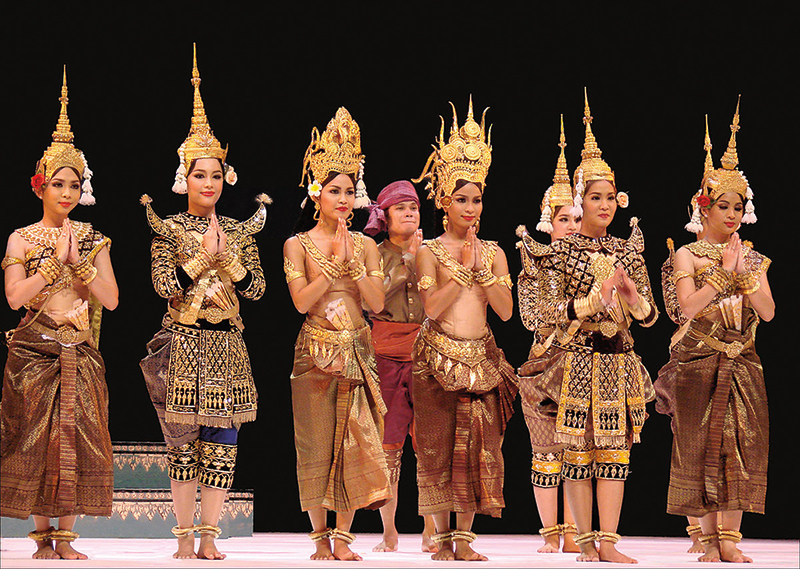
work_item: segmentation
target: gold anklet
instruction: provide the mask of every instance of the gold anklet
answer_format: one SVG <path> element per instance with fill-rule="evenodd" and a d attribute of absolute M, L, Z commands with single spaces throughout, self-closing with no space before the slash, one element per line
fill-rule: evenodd
<path fill-rule="evenodd" d="M 351 533 L 337 528 L 333 528 L 330 532 L 330 539 L 337 539 L 343 541 L 347 544 L 351 544 L 355 541 L 356 537 L 355 535 Z"/>
<path fill-rule="evenodd" d="M 195 532 L 195 526 L 193 525 L 186 528 L 181 528 L 177 525 L 171 528 L 171 532 L 175 537 L 179 538 L 184 537 Z"/>
<path fill-rule="evenodd" d="M 542 528 L 537 532 L 544 537 L 548 537 L 554 535 L 560 535 L 563 527 L 557 524 L 556 525 Z"/>
<path fill-rule="evenodd" d="M 217 526 L 205 524 L 203 525 L 199 525 L 194 527 L 195 531 L 201 534 L 201 536 L 206 535 L 212 535 L 216 539 L 220 537 L 222 532 L 221 528 Z"/>
<path fill-rule="evenodd" d="M 332 528 L 326 528 L 323 530 L 309 533 L 308 536 L 312 542 L 316 542 L 324 540 L 329 538 L 332 531 Z"/>
<path fill-rule="evenodd" d="M 574 540 L 577 545 L 582 545 L 590 542 L 594 542 L 596 538 L 596 531 L 590 531 L 582 534 L 577 534 Z"/>
<path fill-rule="evenodd" d="M 57 541 L 71 542 L 74 541 L 80 537 L 78 533 L 70 530 L 60 529 L 50 531 L 50 536 L 52 540 Z"/>
<path fill-rule="evenodd" d="M 610 542 L 614 544 L 618 543 L 621 537 L 620 535 L 614 532 L 596 531 L 596 539 L 599 541 L 605 541 Z"/>
<path fill-rule="evenodd" d="M 52 525 L 48 529 L 39 531 L 32 531 L 27 534 L 27 537 L 37 542 L 50 541 L 52 533 L 55 529 Z"/>
<path fill-rule="evenodd" d="M 456 529 L 451 532 L 453 541 L 464 541 L 468 543 L 472 543 L 477 538 L 476 534 L 470 531 L 466 530 L 460 530 Z"/>
<path fill-rule="evenodd" d="M 439 543 L 447 541 L 451 541 L 453 537 L 453 531 L 447 530 L 449 531 L 434 534 L 431 536 L 432 542 Z"/>
<path fill-rule="evenodd" d="M 737 543 L 742 540 L 742 533 L 736 530 L 719 529 L 719 539 L 722 540 L 732 541 Z"/>

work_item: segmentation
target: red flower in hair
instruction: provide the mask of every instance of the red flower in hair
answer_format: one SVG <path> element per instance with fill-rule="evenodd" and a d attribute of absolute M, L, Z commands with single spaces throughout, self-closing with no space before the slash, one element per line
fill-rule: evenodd
<path fill-rule="evenodd" d="M 708 208 L 711 204 L 711 200 L 709 196 L 705 195 L 700 195 L 702 196 L 698 196 L 696 200 L 698 205 L 703 208 Z"/>
<path fill-rule="evenodd" d="M 46 180 L 44 174 L 38 173 L 31 178 L 31 185 L 34 190 L 38 190 L 45 184 Z"/>

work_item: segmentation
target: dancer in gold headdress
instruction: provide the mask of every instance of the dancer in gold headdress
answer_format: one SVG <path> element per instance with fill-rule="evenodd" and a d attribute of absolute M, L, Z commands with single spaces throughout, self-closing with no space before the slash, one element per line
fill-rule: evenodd
<path fill-rule="evenodd" d="M 638 442 L 646 416 L 645 403 L 654 397 L 651 381 L 639 358 L 633 351 L 633 341 L 629 327 L 632 319 L 647 327 L 655 321 L 657 314 L 645 265 L 641 254 L 644 248 L 642 235 L 634 217 L 632 237 L 626 241 L 609 235 L 607 229 L 619 207 L 627 207 L 627 194 L 617 190 L 614 173 L 602 158 L 591 127 L 592 120 L 587 99 L 585 105 L 585 139 L 581 163 L 575 174 L 575 196 L 572 212 L 582 217 L 580 231 L 551 244 L 532 247 L 528 250 L 538 259 L 540 273 L 539 290 L 539 318 L 543 325 L 551 325 L 556 333 L 552 344 L 558 348 L 555 357 L 550 360 L 539 384 L 541 406 L 556 405 L 555 441 L 566 445 L 563 461 L 562 476 L 578 533 L 575 539 L 581 550 L 578 560 L 585 561 L 635 562 L 614 547 L 620 537 L 616 532 L 628 470 L 631 442 Z M 593 478 L 597 478 L 597 497 L 600 531 L 592 531 Z"/>
<path fill-rule="evenodd" d="M 419 513 L 434 516 L 440 549 L 432 559 L 487 560 L 470 546 L 476 537 L 471 530 L 475 512 L 499 517 L 504 504 L 503 491 L 504 464 L 501 450 L 506 424 L 513 412 L 512 404 L 517 392 L 518 377 L 497 346 L 486 319 L 488 304 L 504 322 L 513 314 L 512 284 L 505 255 L 497 243 L 476 238 L 483 207 L 485 180 L 491 161 L 491 143 L 482 118 L 480 126 L 474 119 L 471 99 L 466 120 L 459 128 L 455 107 L 449 140 L 445 140 L 443 119 L 437 144 L 418 180 L 428 179 L 429 197 L 443 213 L 444 234 L 423 244 L 417 255 L 418 286 L 427 315 L 414 346 L 414 410 L 417 438 Z M 451 525 L 450 512 L 455 512 L 455 529 Z"/>
<path fill-rule="evenodd" d="M 243 338 L 238 296 L 255 301 L 263 295 L 266 286 L 254 235 L 264 227 L 268 197 L 262 194 L 257 212 L 245 222 L 216 215 L 216 205 L 223 188 L 223 180 L 233 185 L 237 179 L 232 167 L 226 163 L 227 148 L 223 149 L 209 127 L 199 89 L 200 79 L 195 56 L 192 77 L 194 108 L 190 133 L 178 150 L 180 161 L 172 191 L 187 195 L 188 210 L 161 220 L 152 209 L 149 196 L 142 197 L 150 227 L 156 233 L 151 246 L 153 284 L 157 293 L 168 301 L 167 312 L 162 321 L 162 327 L 148 344 L 148 355 L 140 363 L 167 445 L 169 475 L 177 524 L 172 531 L 178 540 L 177 558 L 223 559 L 214 541 L 222 534 L 218 525 L 221 509 L 234 477 L 239 426 L 256 418 L 257 396 L 247 351 Z M 201 497 L 199 526 L 193 523 L 198 482 Z M 200 533 L 200 543 L 195 553 L 194 534 Z"/>
<path fill-rule="evenodd" d="M 299 491 L 302 511 L 308 511 L 313 530 L 310 536 L 316 547 L 311 559 L 361 560 L 349 546 L 356 537 L 349 532 L 356 508 L 378 509 L 392 497 L 382 442 L 385 405 L 381 395 L 370 330 L 362 315 L 362 302 L 371 312 L 380 313 L 384 305 L 382 259 L 373 239 L 348 229 L 354 208 L 369 204 L 363 180 L 363 161 L 359 127 L 344 107 L 339 108 L 321 135 L 315 127 L 304 160 L 301 187 L 308 178 L 307 192 L 296 234 L 284 243 L 284 265 L 289 291 L 298 312 L 307 315 L 296 342 L 291 383 Z M 328 527 L 327 511 L 336 511 L 335 528 Z"/>
<path fill-rule="evenodd" d="M 118 291 L 109 254 L 110 240 L 85 222 L 71 221 L 68 216 L 78 204 L 89 205 L 95 202 L 90 181 L 92 176 L 83 153 L 75 147 L 67 112 L 68 99 L 65 68 L 61 96 L 61 111 L 51 144 L 37 164 L 31 183 L 35 195 L 42 200 L 43 214 L 41 221 L 12 232 L 3 262 L 6 298 L 12 309 L 27 308 L 27 312 L 18 327 L 9 333 L 9 352 L 4 374 L 0 415 L 0 515 L 23 519 L 33 515 L 35 528 L 28 536 L 38 543 L 34 558 L 87 559 L 70 545 L 79 535 L 73 531 L 76 515 L 111 516 L 113 482 L 112 450 L 108 427 L 108 397 L 103 360 L 97 348 L 102 308 L 113 310 L 118 304 Z M 50 518 L 58 518 L 58 530 L 50 525 Z"/>
<path fill-rule="evenodd" d="M 531 476 L 536 503 L 543 526 L 539 532 L 546 542 L 538 551 L 542 553 L 559 552 L 560 536 L 564 536 L 563 552 L 579 552 L 574 540 L 576 528 L 566 498 L 563 507 L 565 524 L 558 524 L 558 489 L 561 484 L 561 474 L 564 445 L 555 441 L 555 409 L 538 406 L 536 387 L 549 361 L 558 351 L 551 347 L 556 331 L 552 325 L 543 325 L 538 319 L 538 275 L 537 258 L 530 251 L 538 245 L 528 233 L 524 226 L 520 226 L 516 232 L 521 239 L 518 243 L 523 269 L 518 279 L 520 315 L 525 326 L 535 334 L 528 360 L 518 370 L 523 411 L 530 435 L 532 450 Z M 552 185 L 546 190 L 541 206 L 541 217 L 536 229 L 550 235 L 551 243 L 574 233 L 580 228 L 580 219 L 572 215 L 571 208 L 574 198 L 564 151 L 566 146 L 562 115 L 561 119 L 560 152 Z"/>
<path fill-rule="evenodd" d="M 768 444 L 768 410 L 762 366 L 754 348 L 755 331 L 760 320 L 770 321 L 774 316 L 775 308 L 766 273 L 771 261 L 740 240 L 738 232 L 741 223 L 754 223 L 756 219 L 752 191 L 743 173 L 737 169 L 736 133 L 739 129 L 739 108 L 737 103 L 728 146 L 718 169 L 708 168 L 701 188 L 692 198 L 693 214 L 687 229 L 694 232 L 703 231 L 703 238 L 678 250 L 675 255 L 673 279 L 682 315 L 688 322 L 684 333 L 675 345 L 677 363 L 674 369 L 662 369 L 661 375 L 674 374 L 674 401 L 672 405 L 674 438 L 667 511 L 672 514 L 700 517 L 701 539 L 705 551 L 700 561 L 752 562 L 737 548 L 743 511 L 764 513 L 767 476 Z"/>

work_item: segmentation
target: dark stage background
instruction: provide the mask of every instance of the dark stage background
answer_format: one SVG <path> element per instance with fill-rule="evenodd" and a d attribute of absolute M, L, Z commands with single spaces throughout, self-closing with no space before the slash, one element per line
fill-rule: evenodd
<path fill-rule="evenodd" d="M 660 291 L 659 269 L 670 235 L 679 247 L 694 237 L 684 231 L 688 200 L 698 186 L 703 168 L 703 116 L 708 113 L 716 164 L 725 149 L 737 95 L 742 93 L 739 162 L 753 186 L 758 223 L 740 232 L 775 262 L 769 274 L 778 308 L 776 319 L 761 326 L 757 347 L 764 362 L 770 401 L 772 458 L 766 516 L 746 515 L 742 529 L 747 536 L 796 538 L 794 474 L 787 462 L 797 414 L 796 373 L 787 337 L 795 305 L 790 304 L 790 255 L 796 222 L 794 159 L 797 116 L 786 78 L 794 67 L 778 14 L 657 11 L 646 3 L 624 11 L 592 10 L 578 3 L 560 13 L 490 9 L 467 15 L 459 8 L 409 12 L 396 7 L 278 8 L 269 3 L 252 12 L 227 3 L 198 14 L 196 4 L 166 9 L 166 2 L 150 9 L 104 5 L 94 12 L 65 11 L 62 19 L 38 14 L 6 21 L 2 46 L 4 201 L 0 214 L 2 234 L 40 219 L 42 207 L 29 189 L 29 180 L 56 124 L 62 64 L 67 64 L 71 124 L 93 171 L 97 206 L 77 209 L 72 218 L 89 221 L 113 239 L 112 256 L 120 288 L 120 308 L 105 314 L 101 344 L 111 399 L 111 431 L 114 441 L 160 441 L 160 431 L 137 364 L 166 307 L 153 291 L 149 274 L 149 231 L 138 196 L 148 192 L 162 217 L 185 209 L 185 197 L 170 192 L 177 161 L 176 149 L 188 133 L 191 113 L 191 43 L 196 40 L 205 107 L 216 136 L 230 147 L 228 158 L 239 174 L 239 184 L 225 189 L 217 210 L 242 220 L 255 210 L 254 195 L 265 191 L 274 198 L 265 230 L 257 236 L 269 287 L 262 301 L 242 304 L 245 331 L 260 396 L 259 420 L 242 428 L 235 488 L 254 488 L 256 531 L 309 531 L 310 524 L 298 505 L 289 382 L 294 340 L 303 318 L 292 306 L 282 273 L 282 247 L 299 212 L 301 162 L 313 125 L 322 129 L 340 104 L 348 108 L 361 127 L 368 190 L 373 199 L 387 182 L 419 175 L 439 126 L 439 114 L 451 119 L 449 101 L 454 101 L 463 121 L 470 92 L 478 112 L 491 105 L 493 161 L 486 191 L 481 237 L 500 241 L 516 277 L 520 268 L 514 229 L 523 222 L 533 231 L 544 191 L 550 185 L 558 151 L 559 113 L 564 113 L 569 170 L 578 166 L 583 140 L 583 85 L 588 86 L 595 136 L 632 205 L 618 212 L 611 233 L 627 237 L 629 217 L 638 216 L 647 241 L 646 259 L 655 291 Z M 671 442 L 670 424 L 651 407 L 642 442 L 635 447 L 619 532 L 631 535 L 683 535 L 686 520 L 665 513 Z M 507 506 L 501 519 L 477 517 L 476 532 L 534 533 L 540 526 L 531 491 L 529 436 L 518 403 L 505 440 Z M 668 340 L 675 327 L 663 313 L 654 328 L 634 330 L 637 348 L 653 378 L 668 356 Z M 490 317 L 499 344 L 515 367 L 524 362 L 532 338 L 516 314 L 507 324 Z M 398 524 L 401 532 L 420 531 L 410 444 L 401 484 Z M 358 532 L 381 530 L 378 512 L 359 512 L 353 528 Z M 19 317 L 8 309 L 0 311 L 2 329 L 13 328 Z M 425 202 L 426 237 L 432 237 L 432 206 Z"/>

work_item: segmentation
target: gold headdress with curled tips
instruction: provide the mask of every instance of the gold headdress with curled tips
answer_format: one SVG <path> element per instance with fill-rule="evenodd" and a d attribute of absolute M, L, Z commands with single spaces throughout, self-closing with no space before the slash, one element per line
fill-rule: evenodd
<path fill-rule="evenodd" d="M 541 217 L 536 229 L 545 233 L 552 233 L 553 229 L 552 222 L 552 217 L 557 207 L 573 204 L 573 191 L 567 166 L 565 154 L 565 149 L 566 145 L 564 132 L 563 113 L 560 122 L 561 126 L 559 148 L 560 146 L 560 153 L 558 158 L 552 185 L 546 190 L 540 207 L 541 211 Z"/>
<path fill-rule="evenodd" d="M 209 125 L 200 91 L 201 80 L 197 64 L 196 49 L 196 44 L 193 44 L 193 66 L 191 83 L 194 89 L 193 104 L 193 114 L 189 134 L 177 151 L 180 161 L 175 177 L 173 188 L 174 193 L 183 194 L 187 192 L 186 177 L 193 161 L 198 159 L 207 158 L 219 159 L 223 166 L 226 181 L 232 185 L 236 183 L 237 176 L 233 168 L 225 163 L 228 150 L 227 145 L 224 149 L 214 135 Z"/>
<path fill-rule="evenodd" d="M 309 195 L 319 196 L 320 185 L 332 172 L 357 176 L 355 208 L 362 208 L 370 203 L 363 180 L 364 166 L 364 156 L 361 152 L 360 127 L 345 107 L 340 107 L 334 116 L 328 123 L 325 131 L 321 135 L 317 128 L 313 127 L 311 133 L 311 141 L 304 155 L 301 181 L 299 185 L 303 187 L 307 178 Z"/>
<path fill-rule="evenodd" d="M 68 97 L 68 92 L 66 76 L 66 66 L 64 66 L 60 100 L 61 108 L 55 131 L 52 134 L 52 142 L 36 165 L 35 175 L 31 178 L 31 184 L 34 191 L 42 188 L 51 178 L 55 172 L 64 167 L 69 167 L 75 170 L 82 178 L 82 194 L 79 202 L 83 205 L 93 205 L 95 201 L 91 184 L 92 173 L 82 152 L 73 145 L 74 138 L 67 113 Z"/>
<path fill-rule="evenodd" d="M 420 176 L 412 181 L 416 183 L 428 178 L 426 188 L 429 192 L 428 199 L 434 199 L 436 207 L 440 209 L 448 207 L 457 182 L 461 180 L 481 185 L 481 192 L 485 185 L 485 181 L 491 162 L 491 126 L 487 132 L 485 125 L 485 116 L 488 106 L 483 112 L 480 125 L 473 119 L 473 110 L 472 97 L 470 96 L 467 117 L 463 125 L 459 127 L 456 109 L 452 102 L 450 104 L 453 110 L 453 122 L 451 127 L 449 140 L 445 143 L 444 128 L 444 119 L 440 116 L 441 122 L 440 133 L 433 150 L 426 163 Z"/>
<path fill-rule="evenodd" d="M 585 126 L 585 136 L 584 147 L 581 153 L 582 160 L 574 175 L 575 191 L 573 214 L 576 218 L 582 215 L 582 203 L 586 185 L 590 182 L 604 180 L 609 182 L 616 187 L 615 180 L 615 174 L 608 164 L 602 158 L 602 152 L 597 144 L 591 125 L 593 120 L 589 106 L 587 89 L 584 87 L 584 115 L 583 122 Z M 621 207 L 627 207 L 627 194 L 618 191 L 618 201 Z"/>
<path fill-rule="evenodd" d="M 704 207 L 708 207 L 725 193 L 733 192 L 741 196 L 745 202 L 745 210 L 741 222 L 751 224 L 757 221 L 753 200 L 754 194 L 744 173 L 736 168 L 739 163 L 736 140 L 736 134 L 740 128 L 739 123 L 739 115 L 740 95 L 731 125 L 731 135 L 726 149 L 721 159 L 722 168 L 714 169 L 710 152 L 711 147 L 706 120 L 706 156 L 703 181 L 700 190 L 692 197 L 693 212 L 691 221 L 684 227 L 690 232 L 699 233 L 702 229 L 702 225 L 699 210 Z"/>

